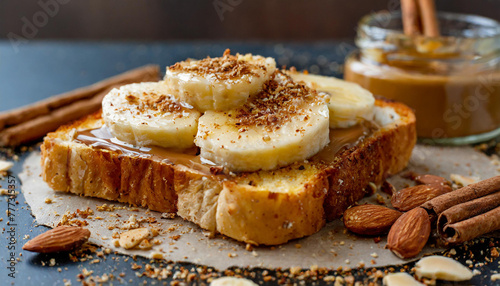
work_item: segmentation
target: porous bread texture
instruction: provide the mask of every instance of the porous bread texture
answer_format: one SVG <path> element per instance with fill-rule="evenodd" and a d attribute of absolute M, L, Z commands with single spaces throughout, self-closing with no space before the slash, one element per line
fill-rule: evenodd
<path fill-rule="evenodd" d="M 237 240 L 253 244 L 274 245 L 281 244 L 293 239 L 310 235 L 320 230 L 326 222 L 338 218 L 346 209 L 371 191 L 367 187 L 370 182 L 379 185 L 389 176 L 398 172 L 406 166 L 416 141 L 415 116 L 406 105 L 377 98 L 376 107 L 388 109 L 397 119 L 381 121 L 387 123 L 355 146 L 342 151 L 332 162 L 297 162 L 278 170 L 241 173 L 226 179 L 216 176 L 210 176 L 185 166 L 166 163 L 149 158 L 125 156 L 110 150 L 93 148 L 87 145 L 73 141 L 75 131 L 101 127 L 103 123 L 99 112 L 60 128 L 46 136 L 42 145 L 42 177 L 53 190 L 68 192 L 141 206 L 160 212 L 173 212 L 209 231 L 221 233 Z"/>

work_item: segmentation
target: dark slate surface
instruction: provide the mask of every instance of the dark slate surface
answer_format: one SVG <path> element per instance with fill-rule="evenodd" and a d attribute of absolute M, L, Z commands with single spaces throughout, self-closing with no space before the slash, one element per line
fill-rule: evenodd
<path fill-rule="evenodd" d="M 136 43 L 80 42 L 29 42 L 14 49 L 8 41 L 0 42 L 0 112 L 27 104 L 43 98 L 89 84 L 132 68 L 146 64 L 155 63 L 164 67 L 187 57 L 198 58 L 221 55 L 227 46 L 235 52 L 245 53 L 250 52 L 263 55 L 276 57 L 279 65 L 295 66 L 299 69 L 308 69 L 316 73 L 341 76 L 341 64 L 345 57 L 353 48 L 352 44 L 343 42 L 315 43 L 311 44 L 293 43 L 223 43 L 195 42 Z M 2 230 L 0 244 L 0 285 L 64 285 L 63 279 L 70 280 L 73 285 L 78 285 L 77 275 L 85 268 L 90 271 L 94 271 L 93 275 L 113 274 L 116 278 L 122 271 L 125 276 L 119 281 L 115 278 L 112 284 L 154 284 L 161 285 L 165 282 L 143 277 L 137 277 L 136 272 L 131 270 L 133 260 L 121 255 L 107 255 L 105 260 L 95 264 L 88 262 L 72 262 L 67 254 L 51 255 L 38 255 L 21 250 L 25 235 L 33 237 L 45 231 L 46 227 L 37 227 L 22 194 L 19 194 L 14 201 L 15 206 L 12 212 L 15 241 L 9 244 L 10 235 L 7 220 L 8 197 L 0 196 L 0 214 Z M 499 240 L 492 239 L 478 242 L 470 246 L 458 248 L 460 260 L 464 263 L 472 252 L 475 257 L 475 261 L 486 262 L 484 255 L 488 256 L 491 246 L 500 246 Z M 252 269 L 256 276 L 244 275 L 263 284 L 270 285 L 277 284 L 280 279 L 284 282 L 299 282 L 299 280 L 283 277 L 280 271 L 257 269 Z M 499 269 L 498 260 L 478 268 L 482 273 L 469 282 L 455 285 L 491 285 L 490 275 Z M 10 177 L 0 183 L 3 188 L 7 188 L 10 182 L 20 191 L 20 181 L 18 176 L 26 153 L 16 150 L 19 160 L 13 169 Z M 9 260 L 11 253 L 20 260 L 15 266 L 15 278 L 9 277 Z M 366 271 L 353 271 L 354 275 L 365 282 L 374 281 Z M 189 270 L 198 266 L 189 264 L 162 263 L 162 266 L 184 267 Z M 267 271 L 274 279 L 263 283 L 262 278 Z M 138 258 L 136 263 L 144 267 L 150 260 Z M 307 284 L 322 285 L 326 282 L 316 282 L 307 279 Z M 204 283 L 198 274 L 193 283 L 200 284 Z M 52 267 L 48 266 L 51 258 L 56 258 L 56 265 Z M 0 151 L 1 158 L 6 156 L 9 150 Z M 336 271 L 330 270 L 327 275 L 339 275 Z M 165 280 L 170 284 L 171 277 Z M 411 263 L 406 267 L 412 267 Z"/>

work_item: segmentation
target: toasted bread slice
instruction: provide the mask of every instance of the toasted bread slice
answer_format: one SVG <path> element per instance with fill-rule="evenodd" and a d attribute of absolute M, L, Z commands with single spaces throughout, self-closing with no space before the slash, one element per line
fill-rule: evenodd
<path fill-rule="evenodd" d="M 53 190 L 67 192 L 137 205 L 161 212 L 173 212 L 209 231 L 221 233 L 240 241 L 254 244 L 275 245 L 315 233 L 322 228 L 325 222 L 340 217 L 343 211 L 370 192 L 369 183 L 381 184 L 385 178 L 400 171 L 406 166 L 416 141 L 415 117 L 412 111 L 404 104 L 376 99 L 376 122 L 379 126 L 353 144 L 348 144 L 328 156 L 316 157 L 275 170 L 223 175 L 207 172 L 186 164 L 173 163 L 156 157 L 131 155 L 107 148 L 96 148 L 74 139 L 77 131 L 103 127 L 103 121 L 99 112 L 66 126 L 61 127 L 56 131 L 47 135 L 41 147 L 43 178 Z"/>

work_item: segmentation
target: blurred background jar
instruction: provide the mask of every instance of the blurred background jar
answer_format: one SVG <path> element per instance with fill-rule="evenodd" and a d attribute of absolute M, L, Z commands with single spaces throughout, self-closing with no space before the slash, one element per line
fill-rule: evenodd
<path fill-rule="evenodd" d="M 433 144 L 448 144 L 455 145 L 475 143 L 491 139 L 500 135 L 500 23 L 494 20 L 479 16 L 451 13 L 438 13 L 438 20 L 441 32 L 441 37 L 409 36 L 402 33 L 402 21 L 400 13 L 380 12 L 363 17 L 358 26 L 356 43 L 359 49 L 346 58 L 344 78 L 357 83 L 370 90 L 373 94 L 403 102 L 415 110 L 417 119 L 417 131 L 420 141 Z"/>

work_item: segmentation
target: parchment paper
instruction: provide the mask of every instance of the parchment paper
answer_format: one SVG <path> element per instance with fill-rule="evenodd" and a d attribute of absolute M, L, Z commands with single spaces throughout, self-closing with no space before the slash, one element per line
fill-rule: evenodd
<path fill-rule="evenodd" d="M 66 211 L 74 212 L 78 209 L 83 210 L 88 207 L 94 211 L 93 219 L 79 219 L 88 221 L 88 227 L 92 233 L 90 242 L 106 247 L 121 253 L 149 257 L 152 251 L 163 252 L 165 260 L 190 262 L 214 267 L 218 269 L 224 269 L 231 266 L 246 267 L 286 268 L 293 267 L 309 268 L 313 265 L 332 268 L 343 267 L 356 268 L 360 262 L 367 266 L 375 266 L 392 265 L 407 262 L 396 257 L 388 250 L 384 249 L 386 242 L 384 237 L 379 243 L 375 243 L 373 238 L 365 238 L 348 233 L 340 220 L 329 223 L 319 232 L 311 236 L 295 240 L 283 245 L 274 247 L 254 247 L 253 251 L 245 250 L 245 244 L 220 235 L 209 239 L 199 227 L 178 217 L 173 219 L 162 219 L 160 213 L 145 210 L 131 211 L 128 205 L 75 195 L 51 190 L 41 178 L 40 156 L 39 152 L 34 152 L 25 160 L 24 169 L 20 175 L 23 193 L 38 223 L 49 226 L 55 226 Z M 440 147 L 416 145 L 408 169 L 415 172 L 439 175 L 449 178 L 452 173 L 468 176 L 474 176 L 484 179 L 500 174 L 497 170 L 498 166 L 494 166 L 487 156 L 469 147 Z M 169 231 L 156 237 L 163 242 L 149 251 L 139 250 L 129 251 L 113 246 L 112 231 L 109 226 L 123 226 L 131 215 L 136 215 L 138 219 L 154 217 L 158 223 L 153 224 L 141 223 L 145 227 L 158 226 Z M 398 190 L 411 182 L 398 176 L 388 179 Z M 95 207 L 104 205 L 126 206 L 127 208 L 110 212 L 99 212 Z M 426 247 L 421 255 L 441 249 Z M 376 195 L 363 200 L 375 203 Z M 381 194 L 387 203 L 391 200 L 387 194 Z M 49 197 L 54 203 L 44 203 Z"/>

